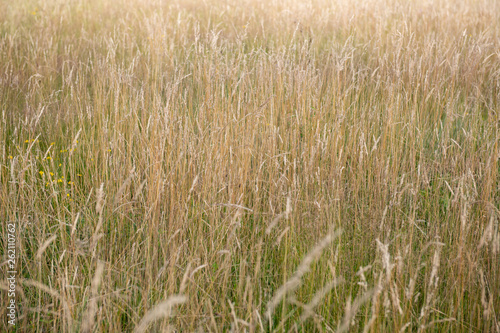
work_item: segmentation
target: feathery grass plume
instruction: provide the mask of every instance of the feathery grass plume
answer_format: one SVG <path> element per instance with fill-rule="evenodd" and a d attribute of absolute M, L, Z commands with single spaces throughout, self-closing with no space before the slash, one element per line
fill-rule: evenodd
<path fill-rule="evenodd" d="M 271 317 L 275 308 L 283 299 L 286 295 L 296 290 L 301 284 L 302 278 L 310 269 L 312 262 L 320 256 L 323 250 L 341 234 L 341 229 L 329 234 L 325 237 L 311 250 L 307 254 L 303 259 L 294 273 L 283 285 L 279 287 L 270 301 L 268 302 L 266 312 L 266 317 L 271 323 Z"/>
<path fill-rule="evenodd" d="M 121 185 L 116 193 L 113 205 L 114 206 L 116 207 L 119 203 L 122 198 L 123 194 L 125 190 L 129 185 L 131 181 L 135 175 L 135 167 L 133 167 L 131 171 L 130 169 L 129 175 L 126 179 Z"/>
<path fill-rule="evenodd" d="M 358 286 L 359 284 L 363 289 L 366 292 L 368 289 L 368 284 L 364 273 L 372 268 L 372 267 L 373 266 L 369 265 L 365 267 L 360 267 L 356 275 L 360 277 L 361 282 L 358 282 Z"/>
<path fill-rule="evenodd" d="M 492 299 L 491 293 L 492 294 L 496 293 L 488 288 L 488 282 L 486 279 L 482 268 L 480 268 L 479 271 L 480 276 L 479 277 L 481 288 L 481 301 L 483 308 L 483 316 L 485 320 L 489 320 L 491 315 L 494 311 Z"/>
<path fill-rule="evenodd" d="M 431 271 L 424 305 L 423 306 L 418 320 L 419 322 L 419 332 L 425 330 L 428 326 L 427 319 L 430 313 L 430 311 L 434 306 L 435 301 L 436 303 L 436 294 L 439 280 L 438 271 L 440 264 L 440 259 L 441 249 L 445 244 L 436 241 L 431 244 L 434 244 L 436 248 L 435 249 L 432 261 Z"/>
<path fill-rule="evenodd" d="M 184 303 L 187 301 L 187 297 L 183 295 L 173 295 L 166 300 L 158 304 L 146 313 L 135 328 L 133 333 L 141 333 L 146 332 L 147 327 L 150 323 L 159 319 L 170 317 L 172 314 L 173 307 Z"/>
<path fill-rule="evenodd" d="M 70 307 L 68 303 L 67 298 L 63 297 L 60 293 L 53 289 L 37 281 L 29 279 L 21 279 L 20 282 L 25 285 L 34 287 L 44 292 L 49 294 L 53 297 L 57 299 L 62 303 L 64 318 L 66 322 L 66 328 L 71 332 L 73 325 L 73 319 L 71 315 Z"/>
<path fill-rule="evenodd" d="M 198 182 L 199 178 L 199 177 L 200 176 L 196 175 L 188 192 L 189 196 L 192 193 Z"/>
<path fill-rule="evenodd" d="M 268 226 L 265 231 L 267 235 L 269 235 L 274 227 L 275 227 L 282 218 L 288 219 L 290 215 L 291 211 L 292 213 L 291 199 L 290 194 L 287 198 L 285 212 L 282 213 L 276 216 Z"/>
<path fill-rule="evenodd" d="M 290 229 L 290 227 L 286 226 L 288 227 L 285 227 L 283 231 L 277 236 L 279 237 L 276 237 L 275 245 L 278 246 L 281 242 L 281 241 L 284 236 Z"/>
<path fill-rule="evenodd" d="M 237 317 L 236 312 L 234 306 L 234 305 L 228 298 L 229 307 L 230 305 L 232 320 L 233 318 L 231 325 L 231 331 L 235 331 L 238 332 L 242 330 L 239 327 L 240 324 L 246 327 L 249 327 L 250 325 L 249 323 L 242 319 Z"/>
<path fill-rule="evenodd" d="M 373 290 L 368 290 L 370 291 L 365 292 L 361 295 L 357 297 L 351 305 L 350 298 L 348 299 L 345 311 L 344 316 L 338 327 L 336 332 L 344 332 L 348 330 L 352 324 L 353 320 L 359 309 L 359 308 L 371 298 L 374 292 Z"/>
<path fill-rule="evenodd" d="M 96 212 L 98 213 L 98 222 L 93 233 L 91 240 L 90 249 L 92 252 L 92 256 L 94 259 L 96 252 L 97 242 L 104 234 L 100 232 L 103 222 L 103 210 L 105 202 L 104 185 L 104 183 L 101 183 L 101 185 L 97 192 Z"/>
<path fill-rule="evenodd" d="M 95 320 L 95 316 L 98 309 L 97 304 L 98 289 L 101 283 L 103 270 L 104 270 L 104 265 L 102 262 L 98 261 L 96 269 L 91 284 L 91 289 L 90 294 L 87 305 L 87 308 L 82 318 L 82 323 L 81 332 L 85 333 L 94 331 Z"/>
<path fill-rule="evenodd" d="M 101 183 L 101 184 L 97 192 L 96 209 L 97 214 L 101 215 L 104 206 L 105 198 L 104 187 L 104 183 Z"/>
<path fill-rule="evenodd" d="M 16 195 L 17 189 L 17 185 L 16 187 L 17 182 L 17 178 L 15 174 L 16 166 L 18 162 L 18 157 L 15 157 L 11 160 L 10 165 L 10 179 L 11 179 L 9 183 L 9 195 L 14 196 Z"/>
<path fill-rule="evenodd" d="M 500 230 L 498 222 L 498 219 L 496 215 L 496 211 L 494 209 L 490 209 L 490 217 L 489 222 L 486 227 L 480 240 L 478 247 L 480 249 L 485 246 L 488 246 L 489 243 L 491 243 L 492 253 L 495 254 L 500 250 Z"/>
<path fill-rule="evenodd" d="M 378 280 L 373 291 L 373 293 L 371 301 L 371 316 L 367 323 L 366 324 L 363 330 L 363 333 L 367 333 L 371 331 L 373 326 L 379 315 L 378 311 L 377 311 L 380 306 L 380 300 L 379 302 L 380 297 L 379 297 L 383 290 L 383 283 L 382 279 L 383 275 L 381 273 L 378 277 Z"/>
<path fill-rule="evenodd" d="M 490 213 L 490 217 L 489 222 L 487 226 L 484 231 L 479 243 L 478 248 L 481 248 L 486 245 L 492 240 L 493 236 L 493 229 L 494 215 Z"/>
<path fill-rule="evenodd" d="M 69 151 L 69 155 L 72 156 L 75 149 L 77 145 L 78 141 L 78 139 L 82 130 L 82 128 L 80 128 L 75 136 L 73 140 Z"/>
<path fill-rule="evenodd" d="M 134 195 L 132 201 L 134 201 L 138 200 L 139 195 L 141 194 L 142 190 L 144 187 L 147 181 L 146 179 L 142 181 L 139 186 L 136 190 Z"/>
<path fill-rule="evenodd" d="M 384 270 L 385 281 L 384 292 L 384 305 L 386 313 L 389 313 L 391 304 L 398 310 L 399 314 L 403 314 L 399 298 L 398 287 L 395 283 L 392 277 L 394 266 L 397 264 L 391 262 L 390 256 L 388 248 L 388 244 L 381 243 L 379 239 L 376 239 L 376 243 L 378 248 L 382 255 L 382 263 Z"/>
<path fill-rule="evenodd" d="M 179 294 L 180 294 L 184 293 L 186 286 L 187 281 L 190 271 L 191 267 L 191 263 L 188 263 L 187 268 L 186 266 L 185 272 L 182 279 L 179 289 Z"/>
<path fill-rule="evenodd" d="M 344 282 L 344 279 L 340 277 L 329 282 L 317 292 L 313 296 L 309 303 L 308 303 L 303 306 L 303 311 L 305 311 L 301 314 L 300 321 L 304 321 L 314 314 L 314 308 L 317 307 L 321 300 L 335 287 Z"/>
<path fill-rule="evenodd" d="M 46 249 L 57 237 L 57 235 L 52 235 L 54 236 L 49 237 L 42 245 L 37 252 L 35 257 L 37 260 L 41 260 L 42 255 Z"/>
<path fill-rule="evenodd" d="M 72 226 L 71 232 L 71 236 L 73 236 L 76 230 L 78 220 L 80 216 L 80 212 L 78 212 L 74 220 L 74 222 Z"/>

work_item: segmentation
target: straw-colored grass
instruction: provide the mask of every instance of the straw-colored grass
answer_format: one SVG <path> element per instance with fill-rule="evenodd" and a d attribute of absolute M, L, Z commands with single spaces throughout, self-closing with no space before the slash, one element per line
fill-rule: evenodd
<path fill-rule="evenodd" d="M 324 0 L 191 0 L 145 1 L 134 0 L 0 1 L 0 201 L 2 270 L 7 271 L 7 221 L 17 225 L 17 327 L 20 332 L 327 332 L 405 332 L 428 331 L 500 332 L 500 117 L 500 3 L 494 0 L 372 1 Z M 0 331 L 7 331 L 7 280 L 1 281 Z"/>

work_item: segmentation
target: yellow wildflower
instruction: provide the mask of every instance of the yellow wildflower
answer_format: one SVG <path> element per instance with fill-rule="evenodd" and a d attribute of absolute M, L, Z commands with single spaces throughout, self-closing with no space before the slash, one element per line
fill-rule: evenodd
<path fill-rule="evenodd" d="M 42 177 L 44 173 L 44 171 L 39 171 L 39 173 Z"/>

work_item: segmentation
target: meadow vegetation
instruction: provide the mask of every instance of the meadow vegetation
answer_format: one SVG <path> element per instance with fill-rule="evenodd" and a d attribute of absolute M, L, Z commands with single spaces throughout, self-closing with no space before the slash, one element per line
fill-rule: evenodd
<path fill-rule="evenodd" d="M 6 222 L 17 223 L 18 332 L 425 332 L 500 332 L 500 119 L 500 3 L 494 0 L 422 1 L 390 0 L 349 1 L 305 0 L 196 0 L 145 1 L 134 0 L 0 1 L 0 200 L 2 271 L 6 271 Z M 1 280 L 0 331 L 9 331 L 6 319 L 7 281 Z"/>

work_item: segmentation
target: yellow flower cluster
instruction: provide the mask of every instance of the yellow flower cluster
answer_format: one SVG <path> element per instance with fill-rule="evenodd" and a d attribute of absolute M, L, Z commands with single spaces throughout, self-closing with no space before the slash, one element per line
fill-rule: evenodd
<path fill-rule="evenodd" d="M 47 187 L 52 183 L 62 184 L 66 183 L 64 179 L 65 177 L 63 176 L 53 179 L 55 177 L 55 173 L 51 171 L 46 175 L 46 174 L 43 170 L 39 170 L 38 174 L 42 177 L 50 176 L 49 177 L 49 181 L 44 182 L 46 187 Z M 67 180 L 67 185 L 74 186 L 75 184 L 72 180 Z M 41 159 L 49 161 L 54 159 L 50 156 L 46 157 Z M 68 149 L 61 149 L 59 153 L 63 153 L 68 152 Z M 34 142 L 36 141 L 34 140 L 25 140 L 25 143 Z M 56 143 L 51 141 L 50 146 L 54 146 Z M 8 157 L 9 159 L 13 159 L 13 155 L 9 155 Z M 58 163 L 58 167 L 62 167 L 62 163 Z M 66 197 L 70 197 L 70 193 L 66 193 Z M 82 177 L 82 174 L 77 174 L 78 177 Z M 74 149 L 69 149 L 70 153 Z M 38 155 L 37 157 L 35 158 L 40 159 Z M 68 200 L 72 201 L 72 198 Z M 78 143 L 78 141 L 75 142 Z"/>

